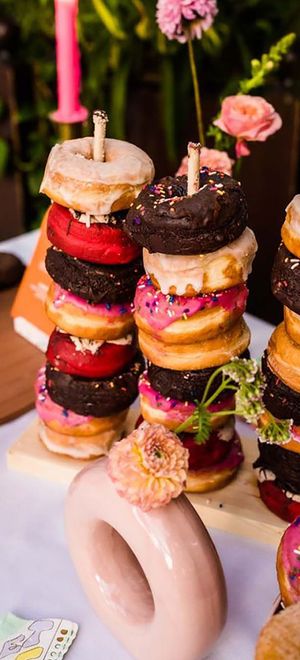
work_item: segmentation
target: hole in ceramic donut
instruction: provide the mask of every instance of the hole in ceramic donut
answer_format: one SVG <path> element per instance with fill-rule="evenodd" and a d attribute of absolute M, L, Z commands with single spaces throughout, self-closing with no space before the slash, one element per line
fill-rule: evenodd
<path fill-rule="evenodd" d="M 104 521 L 97 521 L 91 533 L 91 543 L 92 563 L 94 567 L 94 576 L 101 593 L 101 598 L 105 599 L 107 606 L 121 612 L 128 622 L 139 623 L 149 622 L 152 618 L 154 613 L 154 602 L 151 589 L 143 569 L 134 553 L 123 537 L 114 528 Z"/>

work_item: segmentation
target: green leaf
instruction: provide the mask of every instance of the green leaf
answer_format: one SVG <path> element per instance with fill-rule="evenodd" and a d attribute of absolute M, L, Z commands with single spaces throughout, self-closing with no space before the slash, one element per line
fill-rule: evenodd
<path fill-rule="evenodd" d="M 0 137 L 0 176 L 2 177 L 4 176 L 8 160 L 9 151 L 8 144 L 4 139 Z"/>
<path fill-rule="evenodd" d="M 239 88 L 239 93 L 247 94 L 252 90 L 265 84 L 267 79 L 270 74 L 277 70 L 282 60 L 288 52 L 295 40 L 296 36 L 293 32 L 286 35 L 270 48 L 269 52 L 263 54 L 260 60 L 256 59 L 252 59 L 251 64 L 251 77 L 240 81 Z"/>
<path fill-rule="evenodd" d="M 92 0 L 93 4 L 98 15 L 105 26 L 112 36 L 118 39 L 123 40 L 127 39 L 126 33 L 122 30 L 121 25 L 118 18 L 111 12 L 103 0 Z"/>

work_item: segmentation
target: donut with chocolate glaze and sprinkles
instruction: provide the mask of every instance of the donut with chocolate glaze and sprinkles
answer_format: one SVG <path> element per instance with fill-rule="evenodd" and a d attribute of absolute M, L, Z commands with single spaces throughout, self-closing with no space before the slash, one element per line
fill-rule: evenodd
<path fill-rule="evenodd" d="M 276 255 L 272 271 L 271 280 L 272 294 L 278 299 L 280 303 L 287 307 L 295 313 L 300 314 L 300 259 L 291 253 L 282 242 L 281 242 Z"/>
<path fill-rule="evenodd" d="M 121 373 L 110 378 L 102 379 L 93 379 L 85 378 L 64 373 L 58 370 L 47 363 L 46 368 L 46 386 L 50 396 L 53 401 L 62 407 L 67 408 L 80 415 L 99 417 L 105 417 L 122 411 L 129 407 L 138 396 L 138 379 L 145 367 L 143 357 L 139 353 L 132 362 Z"/>
<path fill-rule="evenodd" d="M 85 300 L 92 304 L 99 304 L 103 302 L 114 303 L 118 303 L 127 302 L 133 300 L 137 283 L 143 272 L 142 260 L 139 258 L 126 265 L 108 265 L 94 264 L 69 256 L 61 250 L 51 246 L 47 251 L 45 264 L 47 271 L 52 279 L 64 289 Z"/>
<path fill-rule="evenodd" d="M 187 196 L 187 176 L 167 176 L 156 183 L 145 186 L 129 210 L 127 216 L 125 228 L 131 238 L 144 247 L 151 253 L 159 252 L 164 254 L 177 255 L 194 255 L 212 252 L 236 240 L 245 230 L 248 216 L 247 205 L 244 193 L 239 182 L 222 173 L 209 171 L 205 166 L 200 169 L 200 190 L 191 196 Z"/>

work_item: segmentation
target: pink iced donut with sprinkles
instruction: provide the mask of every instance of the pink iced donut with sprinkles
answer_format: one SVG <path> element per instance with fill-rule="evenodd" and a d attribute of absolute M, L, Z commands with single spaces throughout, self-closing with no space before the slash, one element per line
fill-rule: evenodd
<path fill-rule="evenodd" d="M 285 606 L 291 605 L 300 601 L 300 515 L 294 521 L 286 530 L 282 537 L 277 554 L 277 561 L 276 566 L 278 579 L 282 601 Z"/>

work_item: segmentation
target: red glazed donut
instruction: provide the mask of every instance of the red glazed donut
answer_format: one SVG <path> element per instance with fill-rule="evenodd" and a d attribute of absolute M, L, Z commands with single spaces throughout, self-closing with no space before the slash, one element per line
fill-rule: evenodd
<path fill-rule="evenodd" d="M 296 517 L 300 515 L 300 503 L 288 497 L 282 489 L 276 484 L 274 480 L 268 480 L 268 479 L 262 482 L 258 482 L 258 486 L 261 499 L 265 504 L 275 515 L 288 522 L 292 522 Z"/>
<path fill-rule="evenodd" d="M 133 359 L 136 349 L 135 343 L 130 335 L 126 338 L 119 340 L 112 340 L 112 342 L 82 339 L 70 335 L 55 329 L 52 333 L 50 337 L 46 355 L 48 360 L 52 366 L 65 373 L 90 378 L 106 378 L 114 375 L 123 370 L 124 367 Z"/>
<path fill-rule="evenodd" d="M 49 241 L 56 247 L 64 251 L 69 255 L 89 262 L 105 264 L 123 264 L 128 263 L 136 259 L 141 252 L 141 248 L 134 243 L 125 233 L 122 229 L 103 223 L 93 223 L 89 227 L 84 223 L 79 221 L 74 218 L 69 209 L 56 203 L 53 203 L 48 213 L 47 226 L 47 233 Z"/>

